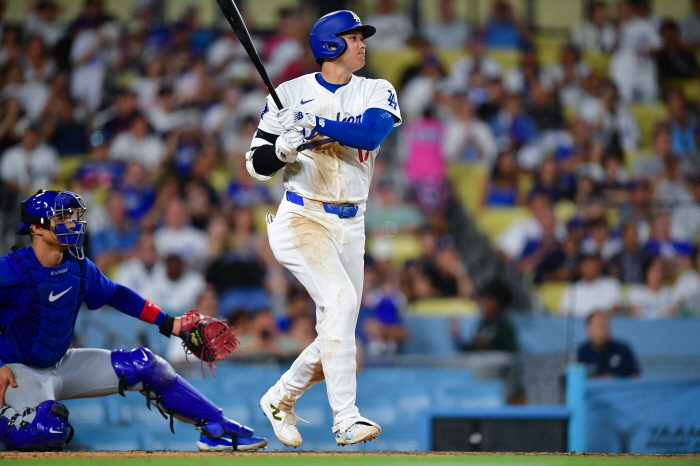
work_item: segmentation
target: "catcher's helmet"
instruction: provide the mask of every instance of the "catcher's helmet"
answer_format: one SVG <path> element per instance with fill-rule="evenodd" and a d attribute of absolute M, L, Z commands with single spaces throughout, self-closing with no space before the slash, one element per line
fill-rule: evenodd
<path fill-rule="evenodd" d="M 78 259 L 84 259 L 83 243 L 86 230 L 86 222 L 83 218 L 84 213 L 87 209 L 80 195 L 69 191 L 53 191 L 39 190 L 36 194 L 22 202 L 20 218 L 24 223 L 21 228 L 17 230 L 16 235 L 27 235 L 31 233 L 31 224 L 51 226 L 51 219 L 55 217 L 55 233 L 61 243 L 67 246 L 70 253 Z M 70 219 L 64 215 L 69 213 Z M 72 227 L 67 226 L 72 223 Z"/>
<path fill-rule="evenodd" d="M 347 46 L 345 40 L 337 36 L 352 30 L 357 30 L 361 31 L 365 39 L 375 34 L 376 28 L 369 25 L 363 25 L 358 15 L 351 11 L 347 10 L 340 10 L 328 14 L 319 19 L 312 28 L 309 40 L 312 52 L 317 63 L 322 64 L 322 59 L 334 58 L 339 56 L 346 50 Z M 335 45 L 337 49 L 331 50 L 330 45 Z"/>

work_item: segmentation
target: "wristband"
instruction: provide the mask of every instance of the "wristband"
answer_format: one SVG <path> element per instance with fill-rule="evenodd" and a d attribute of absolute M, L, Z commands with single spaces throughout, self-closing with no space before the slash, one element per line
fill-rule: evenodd
<path fill-rule="evenodd" d="M 159 332 L 169 338 L 172 334 L 173 329 L 175 320 L 175 318 L 167 314 L 166 316 L 159 326 Z"/>

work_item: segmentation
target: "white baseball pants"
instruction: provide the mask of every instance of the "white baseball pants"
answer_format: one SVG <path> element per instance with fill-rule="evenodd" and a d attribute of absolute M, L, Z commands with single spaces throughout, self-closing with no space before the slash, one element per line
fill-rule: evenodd
<path fill-rule="evenodd" d="M 316 329 L 318 336 L 315 341 L 304 350 L 273 388 L 278 391 L 278 398 L 289 397 L 296 400 L 310 387 L 325 378 L 329 402 L 336 422 L 359 412 L 356 406 L 356 355 L 355 332 L 363 286 L 365 234 L 364 227 L 365 204 L 361 205 L 355 217 L 341 219 L 336 215 L 324 212 L 321 202 L 305 200 L 305 206 L 296 205 L 285 198 L 280 205 L 276 218 L 267 226 L 271 248 L 278 262 L 292 272 L 306 289 L 316 304 Z"/>

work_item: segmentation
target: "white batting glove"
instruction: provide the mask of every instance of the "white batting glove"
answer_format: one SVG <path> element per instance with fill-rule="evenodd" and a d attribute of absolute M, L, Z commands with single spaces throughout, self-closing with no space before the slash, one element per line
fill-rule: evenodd
<path fill-rule="evenodd" d="M 275 153 L 279 160 L 286 163 L 292 163 L 296 160 L 298 152 L 297 153 L 297 148 L 305 142 L 305 139 L 299 127 L 289 130 L 279 136 L 278 137 L 275 144 Z"/>
<path fill-rule="evenodd" d="M 308 113 L 306 113 L 297 108 L 284 108 L 276 115 L 280 123 L 287 131 L 297 127 L 312 129 L 316 128 L 317 119 L 315 115 Z"/>

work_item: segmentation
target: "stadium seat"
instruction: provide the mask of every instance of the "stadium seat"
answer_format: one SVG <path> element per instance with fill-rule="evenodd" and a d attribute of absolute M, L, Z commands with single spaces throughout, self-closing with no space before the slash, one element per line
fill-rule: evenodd
<path fill-rule="evenodd" d="M 696 79 L 674 79 L 670 80 L 667 80 L 662 83 L 663 90 L 677 89 L 681 91 L 685 97 L 687 99 L 694 102 L 700 97 L 700 82 Z"/>
<path fill-rule="evenodd" d="M 534 290 L 540 301 L 543 309 L 553 314 L 559 314 L 560 310 L 559 307 L 561 299 L 570 282 L 562 281 L 561 282 L 555 281 L 545 283 L 539 286 Z"/>
<path fill-rule="evenodd" d="M 434 316 L 438 315 L 465 316 L 474 315 L 478 310 L 478 306 L 476 302 L 472 300 L 456 298 L 431 298 L 417 300 L 411 303 L 408 308 L 407 312 L 414 315 L 429 315 Z"/>
<path fill-rule="evenodd" d="M 568 31 L 581 20 L 584 9 L 583 4 L 583 0 L 569 0 L 565 1 L 557 0 L 536 0 L 534 3 L 535 23 L 536 27 L 542 29 L 559 29 Z"/>
<path fill-rule="evenodd" d="M 558 202 L 554 205 L 554 209 L 556 220 L 561 223 L 565 224 L 569 220 L 577 214 L 578 208 L 574 202 L 567 200 L 563 200 Z"/>
<path fill-rule="evenodd" d="M 610 57 L 608 54 L 600 52 L 587 50 L 583 52 L 583 60 L 589 65 L 590 69 L 602 77 L 607 77 L 609 74 L 609 67 Z"/>
<path fill-rule="evenodd" d="M 522 54 L 520 50 L 514 49 L 508 49 L 492 48 L 487 50 L 487 55 L 499 63 L 503 72 L 504 76 L 511 68 L 520 64 L 522 60 Z"/>
<path fill-rule="evenodd" d="M 640 130 L 642 141 L 642 148 L 650 147 L 655 127 L 660 122 L 668 118 L 668 110 L 665 104 L 657 103 L 649 104 L 632 103 L 628 105 L 628 109 L 635 118 L 638 124 Z"/>
<path fill-rule="evenodd" d="M 460 164 L 454 163 L 449 165 L 449 177 L 457 196 L 462 202 L 463 205 L 468 211 L 473 213 L 479 210 L 483 189 L 489 174 L 488 168 L 482 164 Z"/>
<path fill-rule="evenodd" d="M 391 236 L 391 242 L 393 249 L 393 253 L 392 260 L 397 266 L 401 267 L 406 261 L 418 258 L 421 254 L 421 248 L 420 241 L 416 235 L 410 234 L 399 234 Z"/>
<path fill-rule="evenodd" d="M 531 217 L 530 211 L 524 207 L 512 207 L 510 208 L 487 208 L 480 211 L 475 217 L 479 229 L 493 242 L 516 220 L 527 219 Z"/>
<path fill-rule="evenodd" d="M 87 156 L 83 154 L 76 154 L 74 155 L 65 155 L 60 158 L 60 163 L 57 178 L 57 182 L 63 186 L 68 186 L 69 183 L 76 170 L 87 160 Z"/>
<path fill-rule="evenodd" d="M 417 64 L 419 57 L 416 49 L 406 48 L 398 50 L 373 50 L 369 49 L 367 52 L 367 60 L 368 64 L 378 78 L 386 79 L 398 89 L 402 77 L 406 69 Z"/>
<path fill-rule="evenodd" d="M 691 1 L 681 0 L 652 0 L 651 5 L 651 11 L 656 14 L 661 18 L 669 18 L 680 22 L 691 10 Z"/>

